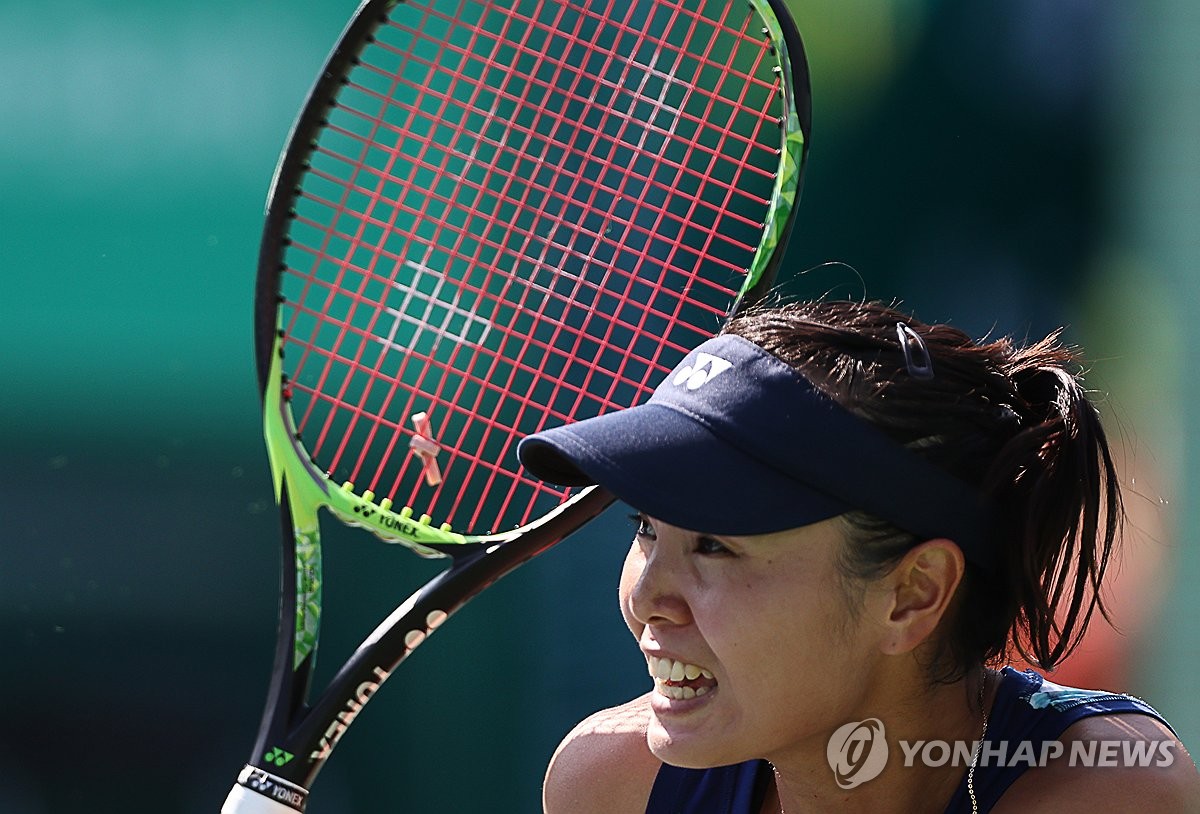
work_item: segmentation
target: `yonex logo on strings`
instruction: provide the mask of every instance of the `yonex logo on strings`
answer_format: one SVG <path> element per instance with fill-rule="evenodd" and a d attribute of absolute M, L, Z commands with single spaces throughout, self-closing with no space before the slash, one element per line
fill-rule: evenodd
<path fill-rule="evenodd" d="M 675 386 L 685 386 L 690 390 L 696 390 L 733 366 L 732 362 L 705 352 L 698 352 L 694 365 L 685 365 L 678 370 L 670 382 Z"/>

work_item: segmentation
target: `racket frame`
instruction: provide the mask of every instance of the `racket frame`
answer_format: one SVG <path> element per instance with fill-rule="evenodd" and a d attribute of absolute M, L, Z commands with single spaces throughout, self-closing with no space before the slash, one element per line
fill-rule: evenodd
<path fill-rule="evenodd" d="M 299 187 L 286 188 L 306 173 L 309 157 L 339 88 L 396 0 L 364 0 L 343 30 L 293 124 L 269 187 L 255 298 L 255 351 L 264 412 L 264 428 L 276 497 L 280 507 L 282 544 L 277 638 L 273 670 L 254 751 L 224 809 L 225 814 L 304 810 L 308 787 L 351 722 L 401 661 L 464 603 L 499 578 L 560 541 L 609 506 L 615 498 L 597 486 L 584 489 L 535 522 L 502 534 L 474 535 L 459 533 L 374 501 L 370 493 L 356 494 L 351 484 L 336 485 L 304 454 L 284 392 L 279 328 L 281 256 Z M 321 505 L 348 524 L 363 526 L 385 541 L 404 544 L 423 556 L 449 556 L 452 564 L 398 607 L 367 637 L 312 704 L 308 704 L 319 624 L 321 571 L 318 510 Z M 811 131 L 811 100 L 806 59 L 800 35 L 783 0 L 748 0 L 766 25 L 763 32 L 792 74 L 780 82 L 784 94 L 780 167 L 758 249 L 729 310 L 729 316 L 766 296 L 772 286 L 795 215 Z M 318 745 L 309 755 L 294 755 L 283 750 L 310 741 Z M 303 628 L 309 619 L 308 641 L 297 645 L 297 629 Z M 291 755 L 281 766 L 268 759 L 279 752 Z"/>

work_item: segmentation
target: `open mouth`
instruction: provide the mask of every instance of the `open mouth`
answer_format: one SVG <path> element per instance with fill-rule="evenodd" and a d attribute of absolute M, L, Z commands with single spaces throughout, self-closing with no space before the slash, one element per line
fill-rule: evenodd
<path fill-rule="evenodd" d="M 712 672 L 701 666 L 672 659 L 647 656 L 649 674 L 654 678 L 656 692 L 674 700 L 685 700 L 704 695 L 716 687 L 717 683 Z"/>

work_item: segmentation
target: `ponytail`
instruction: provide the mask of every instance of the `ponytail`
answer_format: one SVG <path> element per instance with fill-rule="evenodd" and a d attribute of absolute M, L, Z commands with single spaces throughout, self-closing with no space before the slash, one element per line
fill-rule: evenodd
<path fill-rule="evenodd" d="M 1012 352 L 1003 367 L 1014 386 L 1016 409 L 1023 428 L 1003 446 L 993 465 L 988 488 L 1016 525 L 1009 565 L 1018 611 L 1012 630 L 1012 644 L 1024 659 L 1050 670 L 1074 650 L 1096 609 L 1107 619 L 1100 588 L 1122 524 L 1123 512 L 1119 481 L 1098 412 L 1085 393 L 1077 372 L 1075 357 L 1053 335 L 1035 345 Z"/>

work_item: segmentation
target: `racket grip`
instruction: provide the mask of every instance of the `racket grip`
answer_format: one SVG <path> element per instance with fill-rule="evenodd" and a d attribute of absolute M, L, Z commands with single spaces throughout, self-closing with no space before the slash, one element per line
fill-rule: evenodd
<path fill-rule="evenodd" d="M 221 809 L 219 814 L 296 814 L 303 811 L 306 795 L 302 795 L 292 800 L 297 800 L 296 804 L 290 805 L 268 796 L 267 791 L 279 786 L 267 786 L 265 791 L 257 791 L 239 782 L 233 786 Z"/>

